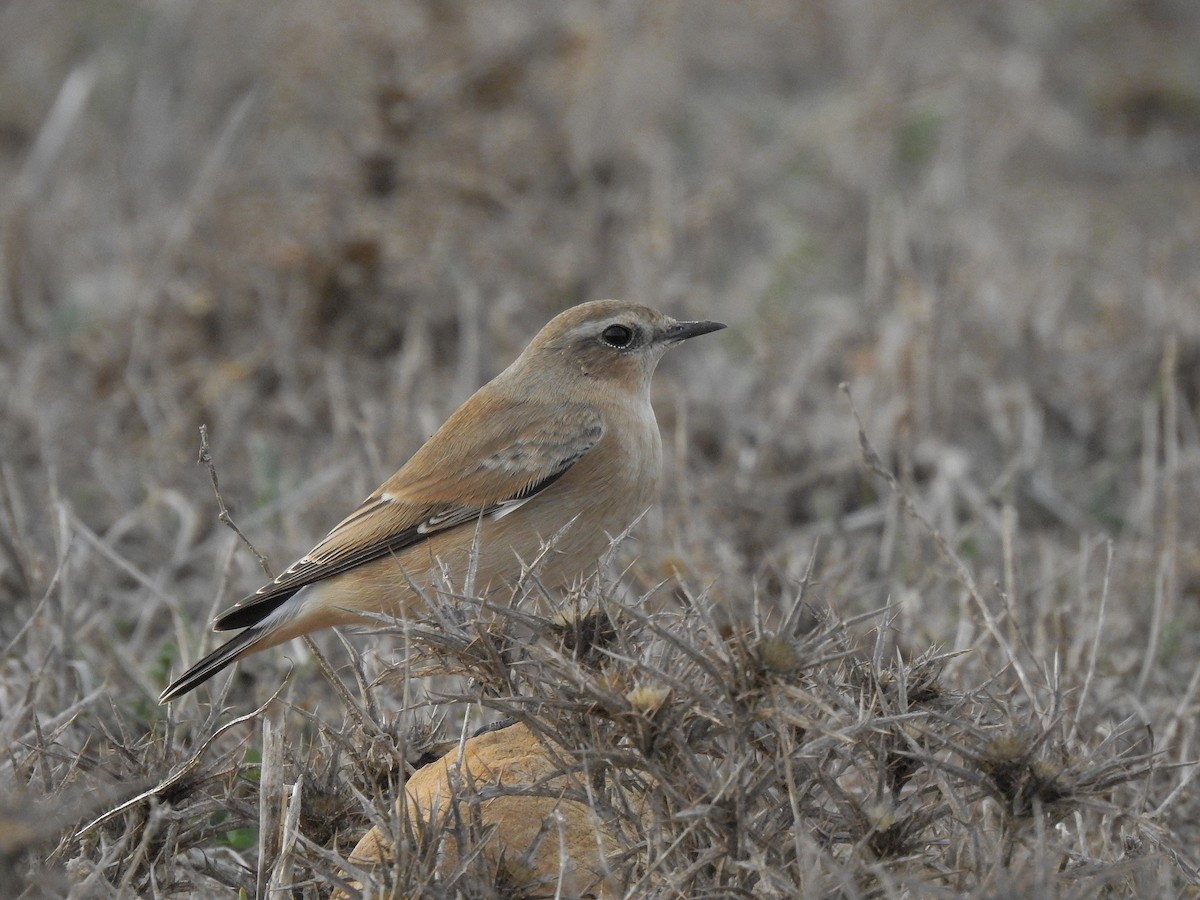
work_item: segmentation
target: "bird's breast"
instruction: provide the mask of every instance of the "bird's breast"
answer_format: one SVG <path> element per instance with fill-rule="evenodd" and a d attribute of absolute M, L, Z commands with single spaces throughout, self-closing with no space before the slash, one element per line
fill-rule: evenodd
<path fill-rule="evenodd" d="M 648 403 L 606 412 L 603 438 L 555 483 L 510 514 L 490 522 L 480 531 L 479 583 L 512 580 L 514 558 L 519 557 L 527 564 L 540 557 L 541 583 L 552 589 L 593 574 L 601 557 L 608 549 L 612 540 L 658 499 L 662 468 L 662 441 L 652 409 Z"/>

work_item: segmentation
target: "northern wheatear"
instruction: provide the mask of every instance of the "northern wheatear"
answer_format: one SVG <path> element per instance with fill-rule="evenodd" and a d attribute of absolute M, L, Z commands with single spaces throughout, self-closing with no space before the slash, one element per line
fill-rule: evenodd
<path fill-rule="evenodd" d="M 244 630 L 195 665 L 162 692 L 161 703 L 187 692 L 242 657 L 324 627 L 377 621 L 372 615 L 409 616 L 421 607 L 421 588 L 431 588 L 439 571 L 462 579 L 475 548 L 475 592 L 517 583 L 525 564 L 542 555 L 537 577 L 549 589 L 561 588 L 596 567 L 612 537 L 624 531 L 656 498 L 662 467 L 661 438 L 650 401 L 650 377 L 665 351 L 677 342 L 726 327 L 718 322 L 680 322 L 645 306 L 609 300 L 581 304 L 553 318 L 510 366 L 470 397 L 402 467 L 329 533 L 326 538 L 274 580 L 214 619 L 213 630 Z"/>

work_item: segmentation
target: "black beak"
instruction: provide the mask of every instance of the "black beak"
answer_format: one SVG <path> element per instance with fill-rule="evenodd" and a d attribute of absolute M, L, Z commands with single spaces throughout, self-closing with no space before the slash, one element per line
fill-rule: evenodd
<path fill-rule="evenodd" d="M 659 340 L 666 343 L 676 343 L 691 338 L 723 329 L 727 327 L 725 324 L 712 321 L 687 321 L 683 322 L 676 322 L 664 329 L 659 335 Z"/>

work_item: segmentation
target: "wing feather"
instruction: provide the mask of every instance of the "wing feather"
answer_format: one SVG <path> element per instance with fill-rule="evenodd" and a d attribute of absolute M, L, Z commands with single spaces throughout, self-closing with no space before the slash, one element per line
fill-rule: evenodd
<path fill-rule="evenodd" d="M 303 587 L 383 556 L 397 554 L 437 534 L 488 517 L 499 517 L 512 512 L 558 480 L 599 442 L 604 432 L 603 420 L 593 408 L 577 404 L 557 405 L 501 402 L 478 394 L 445 423 L 405 465 L 338 525 L 316 546 L 273 581 L 219 616 L 212 625 L 216 631 L 252 626 Z M 473 427 L 463 419 L 487 422 L 488 428 Z"/>

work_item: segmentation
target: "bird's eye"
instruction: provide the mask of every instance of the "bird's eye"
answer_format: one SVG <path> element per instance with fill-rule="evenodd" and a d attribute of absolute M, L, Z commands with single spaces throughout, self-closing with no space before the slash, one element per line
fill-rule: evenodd
<path fill-rule="evenodd" d="M 602 340 L 610 346 L 617 348 L 623 348 L 629 346 L 633 340 L 634 334 L 632 329 L 624 325 L 614 324 L 605 328 L 601 335 Z"/>

